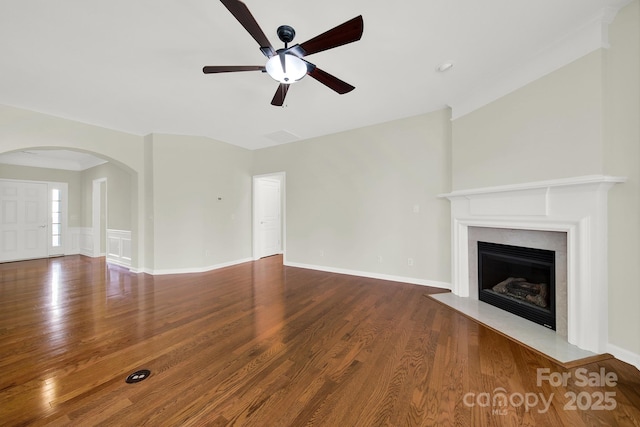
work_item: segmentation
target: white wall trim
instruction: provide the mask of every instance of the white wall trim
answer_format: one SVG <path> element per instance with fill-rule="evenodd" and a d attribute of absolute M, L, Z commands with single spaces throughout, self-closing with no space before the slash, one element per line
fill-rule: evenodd
<path fill-rule="evenodd" d="M 92 227 L 75 227 L 74 232 L 78 234 L 74 237 L 78 239 L 77 246 L 78 244 L 78 253 L 85 256 L 90 257 L 94 257 L 93 232 Z"/>
<path fill-rule="evenodd" d="M 300 263 L 286 261 L 283 265 L 287 266 L 308 269 L 326 272 L 356 276 L 384 280 L 433 287 L 451 290 L 451 284 L 444 282 L 434 281 L 402 276 L 389 275 L 385 274 L 361 271 L 324 266 Z"/>
<path fill-rule="evenodd" d="M 102 242 L 101 241 L 101 235 L 103 230 L 101 227 L 103 223 L 108 225 L 107 211 L 107 203 L 108 199 L 107 194 L 107 178 L 99 178 L 93 180 L 92 189 L 92 225 L 93 241 L 92 256 L 94 257 L 105 256 L 106 254 L 101 251 Z M 101 214 L 103 210 L 105 214 L 104 222 L 102 221 Z M 103 195 L 105 200 L 105 204 L 103 207 L 101 201 Z M 102 194 L 102 183 L 105 184 L 104 190 L 105 194 Z"/>
<path fill-rule="evenodd" d="M 586 175 L 576 177 L 564 178 L 524 183 L 487 187 L 459 190 L 453 191 L 450 193 L 437 195 L 438 197 L 445 198 L 459 197 L 488 194 L 525 190 L 531 190 L 591 184 L 609 183 L 613 184 L 626 182 L 627 178 L 625 177 L 602 175 Z"/>
<path fill-rule="evenodd" d="M 292 262 L 283 262 L 285 266 L 308 269 L 312 270 L 363 277 L 391 281 L 433 287 L 443 289 L 451 290 L 451 284 L 432 280 L 427 280 L 409 277 L 391 275 L 346 269 Z M 133 268 L 129 270 L 135 273 L 145 273 L 153 275 L 183 274 L 194 273 L 200 273 L 249 262 L 255 262 L 255 260 L 251 257 L 204 267 L 169 269 L 145 269 L 141 270 Z"/>
<path fill-rule="evenodd" d="M 640 370 L 640 354 L 637 354 L 623 348 L 617 346 L 613 344 L 609 343 L 607 347 L 607 352 L 611 354 L 616 358 L 632 365 L 633 365 Z"/>
<path fill-rule="evenodd" d="M 81 245 L 80 245 L 82 233 L 82 227 L 67 227 L 67 235 L 65 247 L 65 255 L 75 255 L 81 253 Z"/>
<path fill-rule="evenodd" d="M 585 22 L 582 26 L 530 57 L 525 59 L 504 72 L 495 74 L 490 80 L 477 85 L 477 89 L 465 95 L 451 104 L 452 112 L 452 120 L 462 117 L 552 72 L 561 68 L 595 50 L 609 47 L 608 34 L 608 27 L 620 9 L 632 1 L 625 0 L 620 2 L 614 7 L 608 7 L 601 10 Z"/>
<path fill-rule="evenodd" d="M 129 269 L 135 273 L 145 273 L 153 275 L 183 274 L 194 273 L 201 273 L 210 271 L 222 268 L 236 265 L 248 262 L 254 261 L 252 257 L 237 260 L 201 267 L 178 268 L 174 269 L 142 269 L 144 270 L 136 269 Z"/>
<path fill-rule="evenodd" d="M 132 246 L 131 231 L 127 230 L 107 229 L 106 234 L 106 262 L 116 264 L 125 267 L 130 267 L 132 258 Z"/>

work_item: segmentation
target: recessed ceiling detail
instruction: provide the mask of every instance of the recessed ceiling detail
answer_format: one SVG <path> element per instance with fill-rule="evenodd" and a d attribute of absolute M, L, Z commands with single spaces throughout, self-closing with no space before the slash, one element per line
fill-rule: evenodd
<path fill-rule="evenodd" d="M 69 150 L 45 150 L 32 149 L 28 150 L 0 154 L 0 164 L 7 164 L 21 166 L 44 168 L 77 171 L 82 171 L 108 162 L 107 160 L 85 153 Z"/>

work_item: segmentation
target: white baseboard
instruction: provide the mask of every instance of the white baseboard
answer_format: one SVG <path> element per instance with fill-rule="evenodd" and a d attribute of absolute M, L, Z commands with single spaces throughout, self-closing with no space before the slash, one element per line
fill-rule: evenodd
<path fill-rule="evenodd" d="M 288 266 L 327 272 L 350 275 L 383 280 L 392 281 L 439 288 L 451 290 L 451 284 L 444 282 L 434 281 L 402 276 L 389 275 L 385 274 L 354 270 L 323 266 L 300 263 L 285 261 L 284 265 Z"/>
<path fill-rule="evenodd" d="M 275 255 L 284 255 L 284 253 L 282 252 L 278 252 L 272 255 L 262 256 L 255 256 L 251 259 L 254 261 L 257 261 L 265 257 L 267 257 Z M 284 264 L 286 265 L 286 261 Z"/>
<path fill-rule="evenodd" d="M 69 227 L 68 231 L 70 239 L 66 249 L 68 254 L 78 254 L 90 257 L 94 257 L 93 248 L 93 231 L 91 227 Z"/>
<path fill-rule="evenodd" d="M 86 255 L 83 253 L 84 235 L 87 229 L 84 227 L 68 227 L 67 232 L 65 248 L 65 255 L 72 255 L 81 254 Z"/>
<path fill-rule="evenodd" d="M 426 280 L 408 277 L 383 274 L 346 269 L 284 261 L 283 265 L 294 267 L 341 274 L 406 283 L 433 287 L 450 290 L 452 286 L 448 283 L 430 280 Z M 253 257 L 203 267 L 170 269 L 153 269 L 143 268 L 143 269 L 129 268 L 132 273 L 145 273 L 153 275 L 183 274 L 192 273 L 201 273 L 239 264 L 256 261 Z"/>
<path fill-rule="evenodd" d="M 106 263 L 109 264 L 115 265 L 129 269 L 129 271 L 133 272 L 133 270 L 129 267 L 131 267 L 129 262 L 123 262 L 117 259 L 113 259 L 108 257 L 109 256 L 105 256 Z"/>
<path fill-rule="evenodd" d="M 607 352 L 611 354 L 618 359 L 622 361 L 630 364 L 634 366 L 640 371 L 640 355 L 610 343 L 607 343 Z"/>
<path fill-rule="evenodd" d="M 170 269 L 149 269 L 145 268 L 140 270 L 141 269 L 131 269 L 132 272 L 137 273 L 145 273 L 153 275 L 183 274 L 192 273 L 200 273 L 214 270 L 235 265 L 253 261 L 253 257 L 246 258 L 203 267 L 186 268 Z"/>

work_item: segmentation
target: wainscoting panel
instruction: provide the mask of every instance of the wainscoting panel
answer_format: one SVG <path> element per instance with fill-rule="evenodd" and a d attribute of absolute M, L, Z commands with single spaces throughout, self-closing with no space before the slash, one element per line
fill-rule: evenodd
<path fill-rule="evenodd" d="M 78 253 L 89 257 L 93 257 L 93 232 L 91 227 L 76 227 L 72 235 L 72 242 L 75 241 L 78 248 Z"/>
<path fill-rule="evenodd" d="M 131 243 L 131 231 L 123 230 L 107 229 L 107 242 L 106 249 L 107 247 L 106 262 L 128 267 L 132 266 L 131 265 L 132 248 Z"/>

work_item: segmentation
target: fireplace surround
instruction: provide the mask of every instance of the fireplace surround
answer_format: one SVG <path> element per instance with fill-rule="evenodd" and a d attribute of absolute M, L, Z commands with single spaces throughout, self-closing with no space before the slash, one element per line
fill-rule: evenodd
<path fill-rule="evenodd" d="M 530 232 L 547 231 L 566 234 L 566 341 L 582 349 L 596 353 L 605 353 L 608 341 L 607 231 L 607 192 L 614 184 L 624 182 L 626 178 L 601 175 L 577 177 L 503 186 L 454 191 L 443 195 L 451 201 L 452 235 L 452 293 L 458 297 L 478 299 L 477 287 L 473 288 L 470 272 L 473 264 L 470 260 L 469 229 L 482 228 L 517 230 Z"/>

